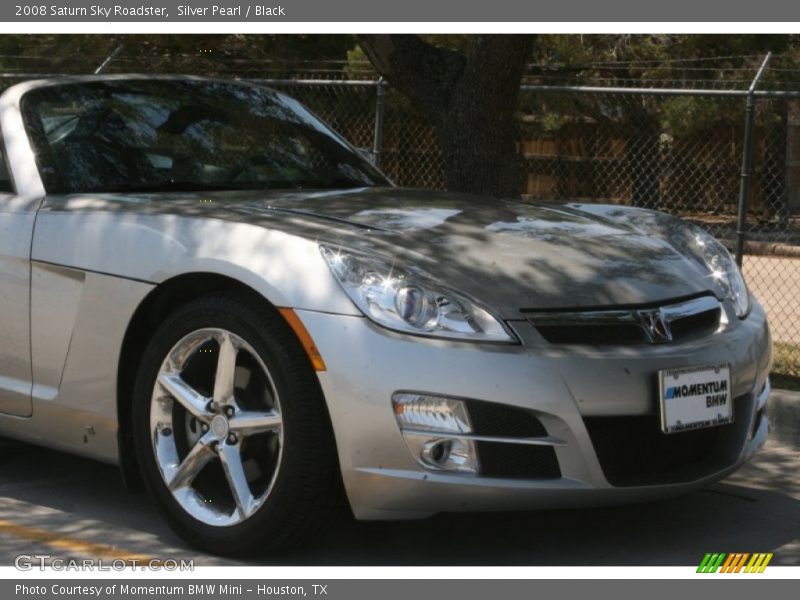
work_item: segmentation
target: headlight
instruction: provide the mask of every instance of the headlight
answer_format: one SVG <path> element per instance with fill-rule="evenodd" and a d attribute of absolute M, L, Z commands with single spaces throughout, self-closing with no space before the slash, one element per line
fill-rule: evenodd
<path fill-rule="evenodd" d="M 712 277 L 725 297 L 729 298 L 734 304 L 736 314 L 739 318 L 743 318 L 749 313 L 750 307 L 748 290 L 740 269 L 725 246 L 704 230 L 696 227 L 694 238 L 695 249 L 710 271 Z"/>
<path fill-rule="evenodd" d="M 517 342 L 500 320 L 463 294 L 437 284 L 428 276 L 415 270 L 400 268 L 387 260 L 347 250 L 321 246 L 322 254 L 342 287 L 363 314 L 384 327 L 403 332 L 434 337 L 496 342 Z"/>

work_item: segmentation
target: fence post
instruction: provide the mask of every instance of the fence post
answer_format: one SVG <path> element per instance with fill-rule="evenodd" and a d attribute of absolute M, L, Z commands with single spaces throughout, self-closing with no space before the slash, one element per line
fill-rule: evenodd
<path fill-rule="evenodd" d="M 753 133 L 755 110 L 755 90 L 771 58 L 771 52 L 768 52 L 754 78 L 748 90 L 746 104 L 744 130 L 742 164 L 738 205 L 735 258 L 738 266 L 742 266 L 745 241 L 747 230 L 747 213 L 750 190 L 750 180 L 752 172 L 753 152 Z"/>
<path fill-rule="evenodd" d="M 373 163 L 376 167 L 380 167 L 382 147 L 383 129 L 384 122 L 385 90 L 386 83 L 382 77 L 377 81 L 375 116 L 375 122 L 373 146 L 372 151 Z"/>

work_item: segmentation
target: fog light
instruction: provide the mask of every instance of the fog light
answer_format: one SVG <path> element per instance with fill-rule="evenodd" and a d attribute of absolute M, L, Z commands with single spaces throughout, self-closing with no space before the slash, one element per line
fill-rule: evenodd
<path fill-rule="evenodd" d="M 477 462 L 473 440 L 455 439 L 451 438 L 431 440 L 423 443 L 420 455 L 423 463 L 431 467 L 444 470 L 463 472 L 477 473 Z"/>
<path fill-rule="evenodd" d="M 454 433 L 471 433 L 472 429 L 464 402 L 456 399 L 410 393 L 395 393 L 392 399 L 395 415 L 402 430 L 427 431 Z"/>
<path fill-rule="evenodd" d="M 478 472 L 478 463 L 474 440 L 460 436 L 472 433 L 469 415 L 464 402 L 457 399 L 411 393 L 396 393 L 392 399 L 395 415 L 408 447 L 415 458 L 428 469 L 474 474 Z"/>

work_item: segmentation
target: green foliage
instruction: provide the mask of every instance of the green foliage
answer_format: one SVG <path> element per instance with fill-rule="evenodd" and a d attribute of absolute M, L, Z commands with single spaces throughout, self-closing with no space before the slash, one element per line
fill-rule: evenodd
<path fill-rule="evenodd" d="M 65 35 L 0 35 L 0 71 L 89 73 L 118 46 L 123 44 L 123 50 L 109 66 L 108 72 L 177 72 L 219 76 L 284 78 L 312 74 L 333 78 L 371 78 L 375 76 L 354 35 L 177 35 Z M 559 34 L 537 36 L 527 78 L 532 82 L 551 84 L 595 84 L 655 87 L 668 86 L 746 88 L 767 50 L 777 54 L 762 86 L 794 87 L 799 75 L 791 70 L 800 67 L 800 35 L 647 35 L 613 34 L 587 35 Z M 741 119 L 741 102 L 714 102 L 692 97 L 661 97 L 650 99 L 641 107 L 664 131 L 677 136 L 698 134 L 721 122 L 738 123 Z M 522 102 L 521 112 L 543 132 L 555 132 L 570 120 L 569 115 L 584 115 L 596 120 L 628 118 L 625 113 L 616 114 L 606 98 L 572 98 L 551 96 L 536 106 Z M 465 34 L 423 35 L 425 42 L 463 52 L 468 51 L 470 36 Z M 416 113 L 408 100 L 398 94 L 389 94 L 387 107 L 401 115 Z M 762 123 L 773 111 L 759 114 Z"/>
<path fill-rule="evenodd" d="M 741 107 L 738 103 L 732 115 L 728 104 L 699 100 L 693 97 L 683 96 L 666 98 L 660 105 L 660 122 L 663 129 L 676 136 L 686 136 L 711 129 L 722 121 L 733 118 L 741 120 Z"/>
<path fill-rule="evenodd" d="M 261 76 L 269 75 L 280 77 L 319 67 L 319 63 L 330 61 L 345 61 L 348 51 L 355 46 L 355 35 L 240 35 L 236 34 L 214 35 L 163 34 L 155 35 L 37 35 L 0 35 L 0 69 L 13 71 L 86 73 L 91 71 L 118 46 L 122 45 L 123 49 L 110 67 L 111 71 L 177 72 L 216 75 Z"/>
<path fill-rule="evenodd" d="M 776 55 L 772 61 L 773 70 L 768 70 L 760 86 L 787 89 L 796 88 L 798 79 L 796 69 L 800 68 L 800 39 L 793 35 L 562 35 L 540 36 L 529 74 L 530 82 L 554 85 L 597 85 L 631 87 L 667 87 L 733 89 L 747 89 L 766 53 L 770 51 Z M 700 134 L 723 123 L 738 126 L 742 119 L 742 100 L 711 100 L 707 98 L 654 96 L 641 100 L 635 110 L 638 115 L 647 114 L 648 119 L 669 136 L 690 136 Z M 632 99 L 615 118 L 611 112 L 608 99 L 595 95 L 578 101 L 568 99 L 550 100 L 538 117 L 551 131 L 560 111 L 587 116 L 597 120 L 631 120 Z M 766 119 L 775 117 L 775 112 L 763 111 L 757 115 L 759 124 L 767 124 Z"/>
<path fill-rule="evenodd" d="M 800 345 L 783 342 L 774 342 L 773 369 L 773 373 L 781 375 L 785 377 L 793 378 L 800 383 L 800 365 Z M 799 385 L 797 389 L 800 389 Z"/>
<path fill-rule="evenodd" d="M 778 69 L 766 73 L 762 86 L 795 87 L 797 76 L 791 69 L 800 68 L 800 35 L 648 35 L 612 34 L 590 35 L 557 34 L 538 36 L 526 79 L 530 82 L 554 85 L 590 85 L 743 89 L 748 87 L 767 51 L 778 55 L 772 62 Z M 665 96 L 643 99 L 639 107 L 662 131 L 675 136 L 689 136 L 701 133 L 720 123 L 739 125 L 742 118 L 741 101 L 710 101 L 706 98 Z M 599 120 L 621 121 L 630 118 L 629 110 L 613 106 L 609 98 L 584 96 L 578 100 L 564 95 L 536 95 L 536 103 L 522 98 L 523 130 L 553 133 L 579 115 Z M 423 39 L 430 44 L 466 52 L 470 35 L 424 35 Z M 356 46 L 347 55 L 349 73 L 363 75 L 364 53 Z"/>
<path fill-rule="evenodd" d="M 800 376 L 784 375 L 780 373 L 773 373 L 771 376 L 771 382 L 774 389 L 778 389 L 796 391 L 800 392 Z"/>

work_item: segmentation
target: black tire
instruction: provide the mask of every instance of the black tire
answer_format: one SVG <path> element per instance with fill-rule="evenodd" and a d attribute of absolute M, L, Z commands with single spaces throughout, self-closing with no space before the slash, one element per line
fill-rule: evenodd
<path fill-rule="evenodd" d="M 167 318 L 154 334 L 143 355 L 135 384 L 132 409 L 133 433 L 137 458 L 145 485 L 174 531 L 191 544 L 209 552 L 222 555 L 251 555 L 304 544 L 326 523 L 336 506 L 341 506 L 342 490 L 335 444 L 329 417 L 319 382 L 299 341 L 276 309 L 247 294 L 232 292 L 204 296 L 178 309 Z M 186 335 L 197 330 L 210 327 L 225 329 L 244 339 L 257 353 L 269 371 L 281 401 L 284 440 L 280 467 L 271 490 L 263 505 L 242 523 L 226 526 L 213 526 L 196 519 L 175 500 L 160 473 L 151 442 L 150 419 L 151 399 L 161 364 L 173 346 Z"/>

